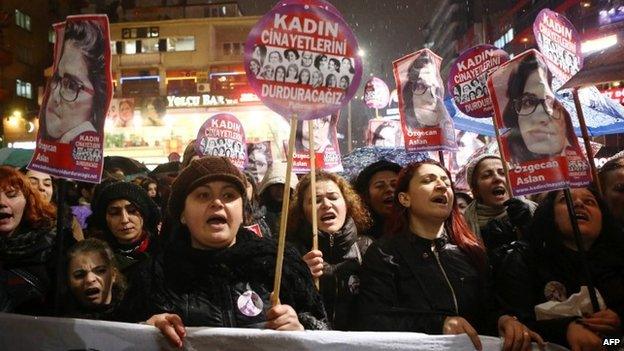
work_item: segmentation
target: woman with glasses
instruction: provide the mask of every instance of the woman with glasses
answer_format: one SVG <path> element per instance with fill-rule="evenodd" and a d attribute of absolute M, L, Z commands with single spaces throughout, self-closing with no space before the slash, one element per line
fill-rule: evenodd
<path fill-rule="evenodd" d="M 102 26 L 97 21 L 67 21 L 64 33 L 64 41 L 56 71 L 49 85 L 45 103 L 44 133 L 44 139 L 51 140 L 61 143 L 68 143 L 84 132 L 96 132 L 96 128 L 101 125 L 106 114 L 109 82 L 106 72 L 105 48 L 108 43 L 105 39 Z"/>
<path fill-rule="evenodd" d="M 562 154 L 567 146 L 572 145 L 571 141 L 575 138 L 570 121 L 563 106 L 555 100 L 550 84 L 552 77 L 546 67 L 544 62 L 538 61 L 535 56 L 529 55 L 519 65 L 517 71 L 511 74 L 508 83 L 508 95 L 509 101 L 503 113 L 504 125 L 511 130 L 507 140 L 513 162 L 523 162 Z"/>
<path fill-rule="evenodd" d="M 408 81 L 403 88 L 402 93 L 403 97 L 404 113 L 406 123 L 410 129 L 430 127 L 437 127 L 447 114 L 442 99 L 444 95 L 443 84 L 432 59 L 429 55 L 424 54 L 415 59 L 408 69 Z"/>

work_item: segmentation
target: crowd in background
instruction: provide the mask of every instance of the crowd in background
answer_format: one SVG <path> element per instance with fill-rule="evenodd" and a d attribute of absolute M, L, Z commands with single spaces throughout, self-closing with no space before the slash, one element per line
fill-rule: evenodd
<path fill-rule="evenodd" d="M 278 330 L 326 329 L 372 331 L 404 331 L 434 334 L 467 334 L 477 349 L 482 348 L 478 335 L 503 336 L 505 350 L 525 350 L 531 342 L 552 342 L 578 350 L 600 350 L 604 337 L 621 337 L 624 308 L 624 158 L 614 158 L 600 169 L 601 189 L 590 187 L 570 190 L 591 277 L 599 298 L 600 312 L 593 311 L 585 286 L 589 286 L 562 190 L 521 198 L 510 197 L 500 157 L 486 154 L 471 160 L 466 175 L 471 193 L 454 190 L 451 173 L 433 159 L 403 166 L 383 160 L 370 164 L 353 179 L 317 170 L 315 206 L 310 196 L 310 174 L 291 177 L 290 189 L 286 189 L 286 164 L 275 161 L 260 180 L 251 172 L 241 172 L 226 157 L 196 156 L 191 145 L 185 153 L 179 171 L 156 178 L 139 177 L 129 180 L 120 168 L 108 170 L 101 184 L 76 183 L 69 188 L 66 210 L 58 214 L 54 182 L 46 173 L 0 166 L 0 311 L 33 315 L 47 315 L 129 322 L 145 322 L 160 329 L 170 342 L 181 348 L 187 326 L 268 328 Z M 285 215 L 287 239 L 278 304 L 272 303 L 278 233 Z M 57 216 L 66 222 L 66 252 L 57 253 Z M 312 248 L 312 212 L 317 217 L 318 249 Z M 282 213 L 283 198 L 290 197 L 288 213 Z M 65 269 L 61 276 L 55 270 L 60 258 Z M 54 296 L 61 296 L 60 308 L 54 308 Z"/>

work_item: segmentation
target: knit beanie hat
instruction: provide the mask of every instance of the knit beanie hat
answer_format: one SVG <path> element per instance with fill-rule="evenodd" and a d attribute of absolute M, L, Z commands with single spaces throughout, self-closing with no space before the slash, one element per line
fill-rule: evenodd
<path fill-rule="evenodd" d="M 105 186 L 97 196 L 92 204 L 92 209 L 95 222 L 95 225 L 102 229 L 107 229 L 106 216 L 106 211 L 109 204 L 114 201 L 123 199 L 128 201 L 137 207 L 144 221 L 147 230 L 156 235 L 156 228 L 161 219 L 160 212 L 158 207 L 143 188 L 135 184 L 126 182 L 114 182 Z"/>
<path fill-rule="evenodd" d="M 239 169 L 226 157 L 207 156 L 202 158 L 191 161 L 189 165 L 183 169 L 173 183 L 171 188 L 171 192 L 168 205 L 168 212 L 174 221 L 178 221 L 185 205 L 185 200 L 189 193 L 198 187 L 210 181 L 220 180 L 232 183 L 237 189 L 245 200 L 246 178 Z"/>
<path fill-rule="evenodd" d="M 473 193 L 475 189 L 473 189 L 475 183 L 473 179 L 474 172 L 477 168 L 480 162 L 484 160 L 490 158 L 499 159 L 501 158 L 497 155 L 491 154 L 482 154 L 471 160 L 466 170 L 466 180 Z"/>
<path fill-rule="evenodd" d="M 390 171 L 398 173 L 400 172 L 402 167 L 399 164 L 382 159 L 369 165 L 362 170 L 358 175 L 355 180 L 353 185 L 357 193 L 362 196 L 368 192 L 369 183 L 372 177 L 377 173 L 381 171 Z"/>
<path fill-rule="evenodd" d="M 287 164 L 283 162 L 278 161 L 274 161 L 267 171 L 266 175 L 259 185 L 258 194 L 260 195 L 266 191 L 269 187 L 273 185 L 280 184 L 285 185 L 286 182 Z M 298 179 L 296 175 L 291 171 L 291 179 L 290 186 L 291 190 L 295 190 L 298 183 Z"/>

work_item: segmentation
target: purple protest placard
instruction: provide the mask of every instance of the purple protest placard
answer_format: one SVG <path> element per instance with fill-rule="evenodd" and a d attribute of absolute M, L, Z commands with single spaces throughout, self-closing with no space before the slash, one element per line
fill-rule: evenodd
<path fill-rule="evenodd" d="M 390 92 L 388 87 L 384 81 L 376 77 L 370 78 L 365 85 L 364 92 L 364 99 L 367 107 L 376 109 L 380 109 L 385 108 L 388 104 L 390 100 Z"/>
<path fill-rule="evenodd" d="M 246 143 L 245 135 L 243 127 L 240 121 L 233 115 L 225 113 L 221 113 L 213 116 L 207 120 L 200 128 L 196 139 L 195 148 L 198 155 L 205 156 L 224 156 L 230 158 L 233 164 L 242 170 L 245 166 L 247 160 L 245 147 Z"/>
<path fill-rule="evenodd" d="M 491 45 L 478 45 L 463 52 L 451 67 L 447 84 L 449 93 L 451 93 L 456 106 L 462 112 L 472 117 L 479 118 L 485 118 L 492 117 L 493 113 L 492 101 L 487 89 L 487 77 L 501 65 L 509 60 L 509 55 L 503 50 Z"/>
<path fill-rule="evenodd" d="M 583 56 L 581 50 L 581 41 L 578 33 L 575 28 L 566 17 L 556 12 L 544 8 L 537 16 L 533 25 L 533 30 L 540 52 L 545 56 L 548 67 L 555 76 L 559 82 L 554 85 L 555 90 L 579 71 L 583 63 Z"/>
<path fill-rule="evenodd" d="M 321 7 L 298 4 L 276 6 L 255 25 L 247 39 L 245 46 L 245 68 L 250 85 L 264 104 L 283 116 L 301 119 L 313 119 L 329 115 L 335 112 L 348 102 L 358 89 L 362 72 L 361 58 L 357 55 L 358 49 L 357 41 L 351 30 L 341 17 Z"/>
<path fill-rule="evenodd" d="M 54 52 L 53 75 L 47 85 L 39 114 L 40 127 L 37 138 L 37 145 L 28 169 L 40 171 L 60 178 L 96 183 L 100 183 L 103 166 L 104 123 L 112 95 L 112 82 L 109 25 L 108 18 L 104 15 L 80 15 L 67 17 L 65 22 L 54 25 L 56 37 Z"/>

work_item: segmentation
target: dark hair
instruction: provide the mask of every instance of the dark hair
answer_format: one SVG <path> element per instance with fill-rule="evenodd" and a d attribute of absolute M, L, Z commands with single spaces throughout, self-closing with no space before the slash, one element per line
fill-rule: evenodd
<path fill-rule="evenodd" d="M 284 52 L 284 57 L 287 57 L 290 52 L 294 53 L 297 60 L 300 56 L 297 50 L 291 49 L 286 49 Z"/>
<path fill-rule="evenodd" d="M 314 66 L 318 69 L 320 70 L 320 63 L 322 59 L 323 58 L 327 58 L 327 56 L 323 54 L 319 54 L 321 55 L 317 55 L 314 60 Z"/>
<path fill-rule="evenodd" d="M 250 61 L 250 65 L 249 66 L 251 72 L 255 74 L 253 75 L 258 75 L 260 72 L 261 67 L 262 67 L 259 61 L 255 59 L 251 59 Z M 252 63 L 254 62 L 256 63 L 258 68 L 256 73 L 251 70 L 251 62 Z"/>
<path fill-rule="evenodd" d="M 297 65 L 293 63 L 292 63 L 288 65 L 286 73 L 286 77 L 297 79 L 298 79 L 299 70 Z M 296 71 L 295 76 L 293 77 L 289 77 L 288 75 L 291 67 L 294 67 Z"/>
<path fill-rule="evenodd" d="M 311 84 L 311 74 L 309 70 L 305 68 L 304 68 L 299 72 L 298 83 L 301 84 Z M 302 73 L 305 72 L 303 71 L 308 72 L 308 77 L 307 82 L 304 83 L 302 80 Z"/>
<path fill-rule="evenodd" d="M 538 60 L 536 56 L 532 55 L 527 55 L 520 63 L 517 70 L 509 76 L 507 91 L 508 102 L 503 112 L 503 120 L 506 127 L 511 129 L 508 138 L 508 144 L 512 161 L 519 162 L 525 162 L 529 160 L 539 159 L 541 156 L 530 151 L 526 145 L 520 131 L 518 119 L 518 114 L 515 110 L 514 105 L 514 100 L 520 97 L 524 94 L 526 83 L 530 74 L 536 70 L 543 69 L 547 74 L 547 80 L 549 85 L 552 80 L 552 75 L 542 61 Z M 569 143 L 573 143 L 576 137 L 573 130 L 570 119 L 565 118 L 567 135 L 567 139 Z M 554 109 L 565 111 L 564 107 L 555 99 L 554 104 Z"/>
<path fill-rule="evenodd" d="M 102 26 L 99 22 L 94 20 L 78 21 L 70 21 L 66 22 L 63 41 L 63 50 L 65 45 L 69 40 L 73 40 L 78 48 L 80 48 L 84 56 L 88 70 L 88 76 L 94 90 L 92 109 L 93 113 L 92 122 L 96 129 L 101 129 L 103 125 L 107 110 L 108 96 L 108 80 L 106 66 L 106 58 L 105 53 L 108 48 L 109 43 L 105 40 Z"/>
<path fill-rule="evenodd" d="M 601 189 L 604 194 L 607 190 L 605 186 L 607 178 L 607 175 L 611 172 L 624 168 L 624 156 L 614 158 L 606 162 L 600 169 L 598 174 L 600 179 Z"/>
<path fill-rule="evenodd" d="M 340 61 L 334 58 L 330 58 L 332 59 L 329 59 L 328 63 L 331 62 L 333 62 L 335 67 L 335 71 L 337 74 L 340 70 L 340 65 L 341 65 Z"/>
<path fill-rule="evenodd" d="M 372 145 L 374 146 L 377 141 L 379 140 L 383 140 L 385 139 L 381 136 L 381 132 L 386 128 L 390 128 L 397 129 L 389 122 L 385 122 L 381 124 L 377 126 L 377 127 L 373 133 L 372 138 Z"/>
<path fill-rule="evenodd" d="M 69 269 L 69 265 L 72 259 L 80 254 L 92 252 L 99 254 L 111 271 L 114 272 L 115 280 L 112 285 L 112 300 L 117 301 L 122 300 L 127 287 L 127 282 L 120 270 L 114 254 L 110 246 L 104 241 L 94 238 L 88 238 L 75 244 L 68 250 L 66 255 L 67 263 L 67 269 Z"/>
<path fill-rule="evenodd" d="M 337 84 L 338 82 L 335 75 L 330 73 L 330 74 L 327 75 L 325 81 L 325 85 L 326 87 L 330 87 L 330 78 L 334 78 L 335 82 L 335 86 L 339 85 Z"/>
<path fill-rule="evenodd" d="M 486 260 L 485 249 L 474 233 L 470 229 L 459 209 L 455 197 L 454 199 L 452 210 L 449 216 L 444 222 L 444 227 L 448 236 L 450 241 L 459 247 L 470 259 L 475 267 L 483 273 L 486 269 Z M 396 212 L 394 219 L 389 222 L 388 233 L 392 235 L 409 229 L 409 220 L 410 212 L 398 200 L 399 193 L 408 191 L 410 182 L 416 172 L 422 165 L 427 164 L 434 165 L 444 170 L 450 181 L 452 178 L 450 172 L 438 162 L 434 160 L 428 159 L 423 161 L 412 163 L 404 167 L 399 174 L 395 190 L 394 201 L 397 208 L 402 210 Z M 453 188 L 452 182 L 450 187 Z"/>
<path fill-rule="evenodd" d="M 283 80 L 285 81 L 286 75 L 286 68 L 283 66 L 281 65 L 276 67 L 274 73 L 274 77 L 273 77 L 277 82 L 277 75 L 278 71 L 282 71 L 284 76 Z"/>
<path fill-rule="evenodd" d="M 260 55 L 263 62 L 266 56 L 267 50 L 265 45 L 261 44 L 256 44 L 254 47 L 254 52 L 256 48 L 258 48 L 260 52 Z"/>
<path fill-rule="evenodd" d="M 533 251 L 540 256 L 544 257 L 550 252 L 555 251 L 559 251 L 564 249 L 562 237 L 561 233 L 557 227 L 554 208 L 557 195 L 564 190 L 556 190 L 548 193 L 539 205 L 534 214 L 533 220 L 527 232 L 527 238 Z M 623 242 L 619 237 L 621 234 L 616 220 L 610 214 L 604 201 L 593 186 L 585 189 L 590 191 L 596 200 L 599 208 L 602 214 L 602 228 L 598 240 L 609 243 Z"/>
<path fill-rule="evenodd" d="M 349 63 L 349 73 L 354 74 L 355 74 L 355 70 L 353 66 L 353 64 L 350 58 L 346 57 L 345 56 L 342 60 L 342 61 L 347 60 Z"/>
<path fill-rule="evenodd" d="M 308 120 L 297 120 L 297 128 L 296 135 L 297 133 L 296 144 L 296 150 L 309 150 L 303 144 L 303 139 L 308 137 L 307 132 L 304 136 L 303 129 L 304 123 L 308 124 Z M 331 143 L 333 143 L 332 136 L 332 128 L 330 127 L 326 136 L 327 140 Z M 334 117 L 333 116 L 327 116 L 319 118 L 316 120 L 327 119 L 328 117 L 328 123 L 331 125 Z M 310 145 L 311 141 L 308 139 L 308 146 Z"/>
<path fill-rule="evenodd" d="M 420 124 L 416 118 L 416 116 L 412 99 L 414 86 L 420 78 L 420 73 L 421 69 L 429 65 L 433 65 L 435 63 L 428 53 L 424 53 L 414 60 L 408 68 L 408 81 L 402 89 L 402 95 L 404 108 L 404 112 L 406 117 L 406 121 L 411 128 L 421 128 Z M 443 96 L 443 87 L 439 86 L 436 89 L 436 96 Z"/>

